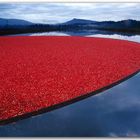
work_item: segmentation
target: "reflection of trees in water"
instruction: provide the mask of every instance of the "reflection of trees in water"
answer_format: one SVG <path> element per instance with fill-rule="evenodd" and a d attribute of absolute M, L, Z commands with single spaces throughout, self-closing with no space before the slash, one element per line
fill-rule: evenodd
<path fill-rule="evenodd" d="M 131 29 L 125 29 L 105 28 L 105 27 L 103 28 L 87 26 L 77 25 L 63 25 L 65 24 L 59 25 L 61 24 L 57 25 L 41 24 L 33 24 L 35 25 L 25 26 L 7 26 L 3 28 L 0 29 L 0 35 L 20 34 L 25 33 L 31 33 L 48 32 L 61 32 L 70 35 L 76 35 L 81 36 L 94 35 L 99 34 L 108 35 L 112 35 L 116 34 L 125 36 L 129 36 L 140 35 L 140 31 L 135 30 Z"/>

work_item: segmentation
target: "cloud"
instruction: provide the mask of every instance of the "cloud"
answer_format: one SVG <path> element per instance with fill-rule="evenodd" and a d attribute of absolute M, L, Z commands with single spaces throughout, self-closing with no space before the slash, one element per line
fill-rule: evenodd
<path fill-rule="evenodd" d="M 0 4 L 0 10 L 1 8 L 0 17 L 3 18 L 16 18 L 28 20 L 33 22 L 52 23 L 64 22 L 73 18 L 80 18 L 103 21 L 104 20 L 121 20 L 130 18 L 133 19 L 140 20 L 140 15 L 136 13 L 140 13 L 140 3 L 11 3 L 5 4 L 7 3 L 4 4 Z"/>
<path fill-rule="evenodd" d="M 130 131 L 127 132 L 118 134 L 119 133 L 111 132 L 110 131 L 109 136 L 114 137 L 122 137 L 120 136 L 125 137 L 123 136 L 128 137 L 136 137 L 140 136 L 140 135 L 134 132 Z"/>

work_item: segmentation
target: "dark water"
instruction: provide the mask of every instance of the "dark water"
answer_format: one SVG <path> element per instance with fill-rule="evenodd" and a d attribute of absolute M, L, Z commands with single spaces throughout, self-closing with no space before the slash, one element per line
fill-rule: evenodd
<path fill-rule="evenodd" d="M 56 110 L 26 119 L 10 124 L 4 126 L 0 126 L 0 136 L 35 136 L 41 136 L 39 137 L 46 136 L 55 136 L 53 137 L 60 136 L 58 137 L 67 136 L 80 136 L 78 137 L 85 136 L 93 136 L 98 137 L 109 136 L 113 137 L 124 136 L 140 136 L 140 73 L 118 85 L 97 95 L 88 98 L 72 104 Z M 107 37 L 116 38 L 135 41 L 140 43 L 140 36 L 133 36 L 129 37 L 118 35 L 100 35 L 99 33 L 98 37 Z M 51 33 L 50 35 L 65 35 L 61 33 Z M 31 35 L 49 35 L 48 34 L 41 34 L 29 34 Z M 94 36 L 93 34 L 89 36 Z"/>

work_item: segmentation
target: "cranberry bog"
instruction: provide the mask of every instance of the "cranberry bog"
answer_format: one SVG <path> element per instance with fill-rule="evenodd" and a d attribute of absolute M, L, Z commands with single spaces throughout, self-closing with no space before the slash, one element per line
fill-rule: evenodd
<path fill-rule="evenodd" d="M 140 44 L 135 42 L 113 39 L 86 37 L 47 36 L 16 36 L 14 37 L 0 37 L 0 107 L 0 124 L 4 124 L 21 119 L 25 118 L 55 109 L 75 102 L 79 100 L 83 99 L 101 92 L 129 78 L 140 71 Z"/>

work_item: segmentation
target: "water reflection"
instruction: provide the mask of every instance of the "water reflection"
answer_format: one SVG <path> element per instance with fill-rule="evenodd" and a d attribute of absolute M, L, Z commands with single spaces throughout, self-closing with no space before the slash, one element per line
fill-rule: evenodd
<path fill-rule="evenodd" d="M 118 39 L 125 40 L 133 41 L 138 42 L 140 43 L 140 35 L 128 36 L 116 35 L 118 34 L 110 35 L 106 35 L 99 34 L 95 35 L 89 35 L 89 37 L 97 37 L 110 38 Z"/>
<path fill-rule="evenodd" d="M 81 36 L 92 37 L 96 37 L 111 38 L 118 39 L 127 40 L 131 41 L 140 42 L 140 35 L 127 34 L 123 35 L 115 33 L 107 32 L 103 32 L 103 31 L 101 32 L 97 31 L 96 33 L 95 30 L 93 34 L 93 32 L 88 33 L 90 32 L 48 32 L 38 33 L 34 33 L 20 34 L 20 35 L 25 36 Z M 14 36 L 19 36 L 19 33 L 18 35 L 11 35 Z"/>

